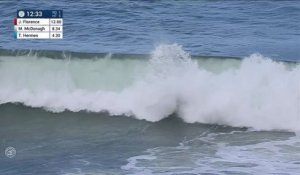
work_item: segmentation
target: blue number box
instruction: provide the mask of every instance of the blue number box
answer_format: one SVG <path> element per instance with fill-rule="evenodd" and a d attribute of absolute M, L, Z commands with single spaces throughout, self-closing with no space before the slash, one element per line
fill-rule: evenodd
<path fill-rule="evenodd" d="M 17 10 L 17 18 L 63 18 L 63 10 L 36 10 L 20 9 L 22 10 Z"/>

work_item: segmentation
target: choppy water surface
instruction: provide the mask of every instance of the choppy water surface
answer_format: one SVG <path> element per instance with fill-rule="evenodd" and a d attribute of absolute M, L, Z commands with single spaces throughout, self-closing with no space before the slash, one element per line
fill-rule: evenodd
<path fill-rule="evenodd" d="M 84 52 L 106 52 L 137 53 L 149 53 L 156 46 L 163 43 L 179 43 L 189 52 L 194 55 L 244 56 L 257 52 L 274 58 L 291 59 L 299 59 L 300 53 L 298 46 L 300 42 L 300 1 L 294 1 L 212 1 L 177 1 L 173 0 L 165 1 L 128 1 L 124 0 L 110 1 L 100 1 L 96 0 L 80 1 L 62 0 L 58 1 L 48 0 L 34 1 L 30 0 L 22 1 L 5 1 L 0 1 L 1 15 L 1 37 L 0 44 L 1 48 L 59 50 L 68 50 Z M 64 39 L 60 41 L 51 41 L 47 40 L 37 41 L 17 41 L 13 39 L 13 28 L 12 21 L 17 9 L 64 9 Z"/>

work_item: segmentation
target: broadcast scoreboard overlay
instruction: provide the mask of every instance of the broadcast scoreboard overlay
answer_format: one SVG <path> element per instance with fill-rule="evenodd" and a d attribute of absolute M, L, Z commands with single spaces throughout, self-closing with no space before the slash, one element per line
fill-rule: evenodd
<path fill-rule="evenodd" d="M 14 37 L 17 39 L 62 39 L 63 37 L 63 11 L 61 10 L 17 10 L 17 16 L 14 20 Z"/>

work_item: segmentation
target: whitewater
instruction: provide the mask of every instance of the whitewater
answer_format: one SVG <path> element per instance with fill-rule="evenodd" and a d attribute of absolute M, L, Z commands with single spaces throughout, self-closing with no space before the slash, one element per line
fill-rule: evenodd
<path fill-rule="evenodd" d="M 300 67 L 298 63 L 288 63 L 276 61 L 259 54 L 253 54 L 240 60 L 234 59 L 224 59 L 210 58 L 194 59 L 178 44 L 158 45 L 148 59 L 113 59 L 113 53 L 102 58 L 84 59 L 66 57 L 61 59 L 54 59 L 32 55 L 22 56 L 0 56 L 0 104 L 15 103 L 20 103 L 26 106 L 36 108 L 42 108 L 48 111 L 57 113 L 65 111 L 77 112 L 82 111 L 97 113 L 106 112 L 113 116 L 122 115 L 153 122 L 159 121 L 174 114 L 187 123 L 193 123 L 216 124 L 237 127 L 247 127 L 257 130 L 275 130 L 300 131 Z"/>

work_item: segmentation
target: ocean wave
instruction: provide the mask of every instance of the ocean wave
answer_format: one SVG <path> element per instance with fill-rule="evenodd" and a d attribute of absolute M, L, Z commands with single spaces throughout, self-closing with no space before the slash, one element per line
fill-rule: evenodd
<path fill-rule="evenodd" d="M 281 62 L 276 62 L 259 54 L 254 54 L 241 60 L 231 59 L 207 59 L 195 60 L 177 44 L 172 45 L 160 45 L 153 52 L 150 59 L 111 59 L 109 54 L 103 59 L 53 59 L 37 56 L 0 56 L 0 104 L 11 103 L 20 103 L 32 107 L 41 107 L 52 112 L 72 111 L 107 112 L 113 115 L 125 115 L 154 122 L 158 121 L 176 112 L 185 122 L 194 123 L 194 122 L 226 125 L 240 127 L 249 127 L 260 130 L 285 130 L 300 131 L 300 66 L 296 64 L 289 64 Z"/>

